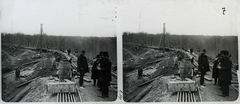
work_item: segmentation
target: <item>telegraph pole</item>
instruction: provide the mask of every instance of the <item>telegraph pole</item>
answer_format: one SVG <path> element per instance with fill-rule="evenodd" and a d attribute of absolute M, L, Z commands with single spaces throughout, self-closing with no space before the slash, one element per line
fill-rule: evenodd
<path fill-rule="evenodd" d="M 163 23 L 163 38 L 162 36 L 163 42 L 162 41 L 163 45 L 163 51 L 165 54 L 165 31 L 166 33 L 165 27 L 165 23 Z"/>
<path fill-rule="evenodd" d="M 40 54 L 42 54 L 42 34 L 43 32 L 42 25 L 41 23 L 40 36 Z"/>

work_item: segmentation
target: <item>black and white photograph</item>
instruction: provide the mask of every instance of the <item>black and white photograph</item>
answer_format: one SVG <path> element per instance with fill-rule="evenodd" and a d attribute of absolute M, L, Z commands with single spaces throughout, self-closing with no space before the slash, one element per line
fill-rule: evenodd
<path fill-rule="evenodd" d="M 122 16 L 122 29 L 123 73 L 123 97 L 125 102 L 188 102 L 236 102 L 239 96 L 238 71 L 238 26 L 237 19 L 239 8 L 237 10 L 237 6 L 240 2 L 236 0 L 229 1 L 225 0 L 130 0 L 123 5 Z"/>
<path fill-rule="evenodd" d="M 117 5 L 118 1 L 98 0 L 0 0 L 1 9 L 0 13 L 1 27 L 1 96 L 3 102 L 87 102 L 114 102 L 117 98 L 118 85 L 117 78 L 117 32 L 116 34 Z"/>

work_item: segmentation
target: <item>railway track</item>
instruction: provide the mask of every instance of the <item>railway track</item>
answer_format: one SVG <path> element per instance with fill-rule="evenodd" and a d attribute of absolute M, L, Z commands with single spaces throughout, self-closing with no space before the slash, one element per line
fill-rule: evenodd
<path fill-rule="evenodd" d="M 197 102 L 196 99 L 195 93 L 194 92 L 190 92 L 182 91 L 181 92 L 177 92 L 177 102 Z"/>
<path fill-rule="evenodd" d="M 57 102 L 76 102 L 76 100 L 74 94 L 70 93 L 57 93 Z"/>

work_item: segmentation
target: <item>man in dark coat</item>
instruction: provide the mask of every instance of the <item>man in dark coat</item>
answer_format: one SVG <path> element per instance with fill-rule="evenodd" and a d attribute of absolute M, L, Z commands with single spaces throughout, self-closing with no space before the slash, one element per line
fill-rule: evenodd
<path fill-rule="evenodd" d="M 99 54 L 100 56 L 99 60 L 99 64 L 97 65 L 97 69 L 101 68 L 100 67 L 101 62 L 103 58 L 103 53 L 105 53 L 101 51 Z M 100 91 L 101 91 L 101 81 L 100 83 L 99 79 L 101 75 L 101 71 L 98 71 L 98 80 L 97 85 Z"/>
<path fill-rule="evenodd" d="M 20 78 L 20 67 L 19 67 L 15 69 L 15 80 L 19 80 Z"/>
<path fill-rule="evenodd" d="M 138 79 L 142 78 L 143 74 L 143 67 L 141 66 L 139 67 L 138 68 Z"/>
<path fill-rule="evenodd" d="M 70 47 L 67 51 L 68 55 L 70 55 L 71 51 Z"/>
<path fill-rule="evenodd" d="M 102 95 L 100 95 L 100 97 L 105 98 L 109 96 L 109 90 L 108 86 L 110 86 L 111 76 L 111 68 L 112 64 L 110 60 L 109 59 L 108 52 L 103 52 L 103 59 L 101 60 L 100 67 L 98 70 L 102 73 L 101 74 L 99 78 L 99 80 L 101 84 Z"/>
<path fill-rule="evenodd" d="M 92 72 L 91 79 L 93 79 L 93 85 L 95 86 L 96 85 L 96 81 L 98 78 L 98 72 L 97 65 L 99 64 L 100 60 L 100 55 L 97 55 L 97 56 L 93 63 L 92 68 Z"/>
<path fill-rule="evenodd" d="M 198 69 L 201 73 L 200 82 L 201 87 L 202 86 L 206 86 L 202 84 L 204 84 L 204 77 L 207 71 L 210 71 L 209 67 L 209 63 L 206 55 L 204 54 L 206 54 L 206 50 L 204 49 L 203 49 L 201 54 L 198 59 L 198 66 L 199 64 Z"/>
<path fill-rule="evenodd" d="M 216 83 L 218 82 L 219 83 L 218 79 L 219 77 L 219 69 L 217 67 L 221 59 L 221 54 L 218 54 L 216 58 L 213 63 L 214 63 L 213 67 L 212 78 L 214 78 L 214 85 L 218 84 Z"/>
<path fill-rule="evenodd" d="M 221 60 L 219 65 L 218 66 L 218 67 L 221 72 L 220 77 L 219 75 L 219 79 L 221 82 L 222 94 L 219 95 L 224 97 L 229 96 L 229 85 L 231 84 L 232 76 L 231 69 L 232 65 L 232 61 L 230 60 L 228 51 L 224 50 L 225 51 L 222 51 L 223 56 L 222 60 Z"/>
<path fill-rule="evenodd" d="M 85 87 L 83 85 L 83 78 L 85 73 L 90 71 L 89 70 L 89 69 L 87 61 L 85 56 L 85 52 L 86 51 L 82 50 L 81 55 L 78 57 L 77 61 L 78 69 L 79 74 L 80 73 L 79 84 L 81 87 Z"/>

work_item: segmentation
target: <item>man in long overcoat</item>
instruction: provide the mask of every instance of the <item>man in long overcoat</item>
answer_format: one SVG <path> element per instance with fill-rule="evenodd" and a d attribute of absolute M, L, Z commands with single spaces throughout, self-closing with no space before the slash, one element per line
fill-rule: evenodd
<path fill-rule="evenodd" d="M 219 75 L 219 79 L 221 82 L 222 94 L 219 95 L 224 97 L 229 96 L 229 85 L 231 85 L 232 76 L 231 69 L 232 65 L 232 61 L 230 60 L 228 51 L 224 50 L 223 52 L 222 50 L 223 57 L 221 61 L 220 62 L 220 63 L 218 67 L 221 72 L 220 77 Z"/>
<path fill-rule="evenodd" d="M 102 95 L 100 95 L 100 97 L 105 98 L 109 96 L 109 90 L 108 86 L 110 86 L 111 76 L 111 68 L 112 64 L 110 60 L 109 61 L 109 57 L 108 52 L 103 52 L 103 59 L 101 59 L 99 71 L 101 72 L 101 74 L 99 78 L 100 84 L 101 82 L 100 86 L 102 91 Z"/>
<path fill-rule="evenodd" d="M 209 63 L 206 55 L 204 54 L 206 54 L 206 50 L 204 49 L 203 49 L 201 54 L 200 55 L 198 59 L 198 66 L 199 64 L 198 69 L 201 73 L 200 82 L 201 87 L 202 86 L 206 86 L 204 84 L 204 77 L 207 71 L 210 71 L 209 67 Z"/>
<path fill-rule="evenodd" d="M 87 61 L 85 56 L 85 52 L 86 51 L 82 50 L 81 55 L 78 57 L 77 61 L 78 69 L 79 74 L 80 73 L 79 84 L 81 87 L 85 87 L 83 85 L 83 78 L 85 73 L 90 71 L 89 70 L 89 69 Z"/>
<path fill-rule="evenodd" d="M 219 75 L 219 71 L 218 67 L 217 67 L 221 59 L 221 54 L 218 54 L 216 58 L 213 63 L 214 63 L 213 68 L 212 74 L 212 78 L 214 78 L 214 84 L 217 85 L 215 84 L 219 83 L 219 79 L 218 81 Z"/>
<path fill-rule="evenodd" d="M 96 60 L 95 58 L 92 66 L 92 74 L 91 72 L 92 76 L 91 74 L 91 79 L 93 79 L 93 85 L 95 86 L 96 85 L 96 81 L 98 78 L 98 71 L 97 66 L 100 62 L 100 55 L 97 55 Z"/>

